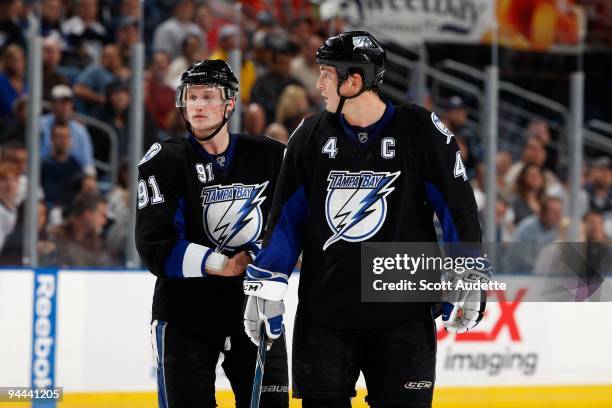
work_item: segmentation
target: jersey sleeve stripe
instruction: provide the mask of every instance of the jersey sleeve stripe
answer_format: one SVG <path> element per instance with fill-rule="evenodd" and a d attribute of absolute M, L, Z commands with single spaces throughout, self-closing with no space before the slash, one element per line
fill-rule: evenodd
<path fill-rule="evenodd" d="M 264 270 L 278 272 L 285 274 L 289 276 L 293 270 L 298 257 L 302 249 L 302 243 L 307 216 L 308 208 L 308 203 L 304 187 L 302 184 L 289 198 L 282 207 L 281 213 L 278 220 L 274 225 L 270 239 L 266 242 L 264 247 L 259 253 L 255 262 L 256 267 Z"/>
<path fill-rule="evenodd" d="M 208 249 L 202 259 L 200 267 L 201 274 L 202 276 L 206 276 L 206 263 L 209 257 L 213 252 L 213 250 L 209 248 Z"/>
<path fill-rule="evenodd" d="M 183 259 L 182 268 L 182 273 L 183 277 L 187 278 L 202 277 L 202 263 L 212 250 L 203 246 L 194 243 L 190 243 L 186 248 L 185 254 Z"/>
<path fill-rule="evenodd" d="M 443 235 L 443 241 L 447 243 L 450 242 L 461 242 L 459 235 L 450 211 L 442 194 L 434 184 L 427 182 L 426 185 L 426 193 L 433 207 L 442 227 Z"/>
<path fill-rule="evenodd" d="M 184 240 L 179 240 L 172 249 L 172 250 L 165 263 L 165 273 L 168 278 L 183 278 L 184 258 L 189 244 L 190 243 Z"/>
<path fill-rule="evenodd" d="M 184 198 L 178 199 L 178 207 L 176 211 L 174 222 L 179 239 L 172 249 L 165 263 L 165 273 L 168 278 L 191 278 L 204 276 L 202 266 L 206 259 L 212 250 L 204 246 L 192 243 L 185 239 Z"/>

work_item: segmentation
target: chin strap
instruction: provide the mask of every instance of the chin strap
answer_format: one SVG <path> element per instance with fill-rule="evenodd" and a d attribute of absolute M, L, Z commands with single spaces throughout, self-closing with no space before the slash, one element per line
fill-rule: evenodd
<path fill-rule="evenodd" d="M 226 123 L 227 123 L 233 112 L 232 109 L 227 116 L 227 109 L 228 105 L 226 102 L 223 115 L 223 119 L 220 124 L 215 131 L 212 132 L 209 136 L 201 137 L 196 136 L 190 123 L 185 116 L 184 112 L 185 108 L 180 108 L 181 115 L 183 119 L 186 124 L 188 129 L 191 134 L 195 138 L 199 141 L 207 141 L 211 139 L 216 136 Z"/>

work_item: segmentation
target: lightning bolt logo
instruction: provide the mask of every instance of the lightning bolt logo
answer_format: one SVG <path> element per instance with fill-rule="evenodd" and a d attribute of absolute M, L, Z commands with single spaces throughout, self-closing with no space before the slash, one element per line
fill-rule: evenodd
<path fill-rule="evenodd" d="M 206 213 L 211 211 L 211 207 L 219 203 L 208 204 L 208 208 L 205 211 L 205 223 L 214 228 L 205 228 L 207 232 L 212 230 L 208 237 L 217 244 L 215 251 L 220 252 L 227 248 L 234 248 L 245 244 L 248 242 L 230 245 L 230 242 L 256 218 L 261 218 L 261 212 L 259 208 L 261 204 L 267 197 L 262 195 L 268 184 L 268 181 L 263 183 L 251 186 L 245 186 L 241 184 L 232 185 L 231 187 L 251 188 L 249 196 L 231 200 L 230 204 L 226 208 L 218 217 L 215 216 L 217 222 L 210 223 Z M 259 224 L 254 235 L 253 239 L 257 239 L 261 228 L 262 220 L 256 220 Z M 221 211 L 212 211 L 216 216 Z M 235 208 L 240 204 L 240 208 L 236 211 Z M 225 200 L 220 203 L 225 203 L 230 200 Z M 209 192 L 203 192 L 203 196 Z"/>
<path fill-rule="evenodd" d="M 400 171 L 393 173 L 377 173 L 365 172 L 352 174 L 347 172 L 335 175 L 348 176 L 360 176 L 365 173 L 371 176 L 379 176 L 380 179 L 375 186 L 371 186 L 367 188 L 356 188 L 348 198 L 333 215 L 330 211 L 330 207 L 328 204 L 328 222 L 331 214 L 331 220 L 330 225 L 335 232 L 324 244 L 323 250 L 339 240 L 344 239 L 348 241 L 362 241 L 374 235 L 382 226 L 382 222 L 374 222 L 369 233 L 359 239 L 349 236 L 350 230 L 358 224 L 366 219 L 369 215 L 378 211 L 380 207 L 374 207 L 381 199 L 386 204 L 386 197 L 396 188 L 391 185 L 400 174 Z M 328 187 L 328 202 L 333 201 L 333 196 L 336 188 Z M 375 221 L 383 221 L 386 215 L 385 206 L 383 206 L 383 211 Z M 367 195 L 357 202 L 354 197 L 367 190 Z"/>

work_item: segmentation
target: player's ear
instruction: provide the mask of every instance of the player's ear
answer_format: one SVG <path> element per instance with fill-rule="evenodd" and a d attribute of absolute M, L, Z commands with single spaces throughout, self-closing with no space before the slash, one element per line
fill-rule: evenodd
<path fill-rule="evenodd" d="M 236 102 L 236 98 L 234 97 L 235 98 L 231 98 L 227 104 L 229 111 L 233 111 L 235 107 Z"/>
<path fill-rule="evenodd" d="M 361 88 L 363 84 L 363 80 L 362 76 L 359 72 L 355 72 L 353 73 L 348 75 L 348 81 L 351 87 L 357 89 L 361 89 Z"/>

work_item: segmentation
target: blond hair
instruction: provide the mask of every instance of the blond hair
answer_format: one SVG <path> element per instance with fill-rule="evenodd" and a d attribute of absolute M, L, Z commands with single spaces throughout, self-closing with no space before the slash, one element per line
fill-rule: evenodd
<path fill-rule="evenodd" d="M 297 85 L 288 85 L 283 91 L 278 101 L 276 112 L 276 119 L 275 121 L 282 124 L 288 119 L 298 115 L 304 113 L 300 107 L 300 100 L 304 100 L 308 101 L 306 91 L 304 87 Z"/>

